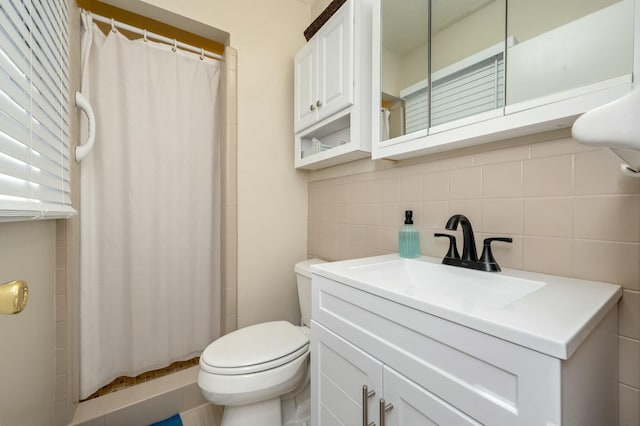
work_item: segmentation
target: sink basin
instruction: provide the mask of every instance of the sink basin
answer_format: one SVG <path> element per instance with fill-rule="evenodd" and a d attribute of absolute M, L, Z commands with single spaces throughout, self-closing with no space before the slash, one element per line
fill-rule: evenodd
<path fill-rule="evenodd" d="M 473 270 L 442 264 L 440 259 L 424 256 L 414 259 L 401 258 L 396 253 L 372 257 L 312 265 L 313 284 L 322 282 L 348 286 L 394 302 L 561 359 L 567 359 L 593 328 L 617 302 L 622 294 L 621 287 L 617 285 L 509 269 L 496 273 Z M 314 291 L 314 310 L 320 309 L 318 300 L 323 297 Z M 330 295 L 325 303 L 332 303 Z"/>
<path fill-rule="evenodd" d="M 422 260 L 398 258 L 396 259 L 363 265 L 353 265 L 349 269 L 353 277 L 374 286 L 381 287 L 394 292 L 398 292 L 421 299 L 428 299 L 432 304 L 447 306 L 456 305 L 460 310 L 468 311 L 480 306 L 495 308 L 502 308 L 520 299 L 545 286 L 543 282 L 502 275 L 498 273 L 483 272 L 433 263 Z"/>

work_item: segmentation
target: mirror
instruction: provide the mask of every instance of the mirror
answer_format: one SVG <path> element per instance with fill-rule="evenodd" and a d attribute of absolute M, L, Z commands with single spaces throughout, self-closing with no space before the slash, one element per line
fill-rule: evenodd
<path fill-rule="evenodd" d="M 428 59 L 429 31 L 428 0 L 381 0 L 381 91 L 380 140 L 383 141 L 428 128 L 428 105 L 426 80 L 429 72 Z"/>
<path fill-rule="evenodd" d="M 612 79 L 631 74 L 633 69 L 633 28 L 634 0 L 509 0 L 507 34 L 516 42 L 508 48 L 507 106 L 551 95 L 558 92 L 575 89 L 595 84 L 617 84 Z M 533 106 L 524 103 L 522 108 Z"/>
<path fill-rule="evenodd" d="M 504 105 L 504 61 L 506 0 L 381 0 L 381 89 L 380 140 L 384 141 L 400 136 L 426 130 L 446 123 L 493 110 L 500 110 Z"/>
<path fill-rule="evenodd" d="M 594 96 L 607 89 L 632 83 L 634 40 L 634 0 L 378 0 L 380 4 L 381 69 L 380 142 L 396 138 L 392 143 L 415 139 L 465 125 L 585 95 Z"/>
<path fill-rule="evenodd" d="M 506 0 L 431 0 L 432 31 L 431 44 L 431 111 L 430 126 L 434 127 L 489 111 L 501 109 L 504 105 L 504 58 L 506 7 Z"/>

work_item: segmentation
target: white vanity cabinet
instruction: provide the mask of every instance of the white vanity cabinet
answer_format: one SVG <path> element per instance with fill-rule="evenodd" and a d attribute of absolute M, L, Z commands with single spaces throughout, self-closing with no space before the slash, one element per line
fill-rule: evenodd
<path fill-rule="evenodd" d="M 566 360 L 496 337 L 380 295 L 374 287 L 370 293 L 365 286 L 353 287 L 353 281 L 342 282 L 313 272 L 312 337 L 312 426 L 369 424 L 393 426 L 442 425 L 532 425 L 597 426 L 617 424 L 617 354 L 616 350 L 617 306 L 609 304 L 594 329 L 578 331 L 585 338 Z M 367 398 L 361 389 L 364 385 L 374 393 Z M 363 420 L 363 405 L 368 405 L 367 418 Z M 387 408 L 382 419 L 381 399 Z"/>
<path fill-rule="evenodd" d="M 354 425 L 375 423 L 380 424 L 380 406 L 384 403 L 386 424 L 412 426 L 433 424 L 452 425 L 477 425 L 477 422 L 431 393 L 426 389 L 374 358 L 317 323 L 313 323 L 315 338 L 312 350 L 315 364 L 314 379 L 318 385 L 312 389 L 313 425 Z M 368 414 L 364 417 L 365 408 Z M 367 387 L 363 393 L 363 386 Z"/>
<path fill-rule="evenodd" d="M 371 0 L 347 0 L 327 21 L 297 54 L 294 60 L 294 106 L 295 168 L 316 169 L 370 156 L 371 146 L 370 111 L 372 99 L 370 89 L 372 68 L 371 13 L 372 9 Z"/>

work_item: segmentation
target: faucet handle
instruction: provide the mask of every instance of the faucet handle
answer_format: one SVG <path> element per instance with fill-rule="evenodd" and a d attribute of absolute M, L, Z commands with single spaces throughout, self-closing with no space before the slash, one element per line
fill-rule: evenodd
<path fill-rule="evenodd" d="M 493 237 L 484 239 L 483 245 L 483 249 L 482 254 L 479 261 L 485 265 L 486 265 L 487 270 L 496 272 L 501 271 L 501 269 L 494 257 L 492 253 L 491 247 L 491 243 L 494 241 L 512 243 L 513 239 L 509 237 Z"/>
<path fill-rule="evenodd" d="M 460 259 L 460 256 L 458 250 L 457 251 L 456 237 L 453 235 L 441 233 L 434 233 L 435 238 L 436 237 L 444 237 L 449 238 L 449 248 L 447 253 L 444 258 L 447 258 Z"/>

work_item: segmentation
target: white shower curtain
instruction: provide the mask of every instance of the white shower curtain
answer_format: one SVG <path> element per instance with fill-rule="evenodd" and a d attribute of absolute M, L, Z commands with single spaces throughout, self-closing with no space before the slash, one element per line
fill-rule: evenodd
<path fill-rule="evenodd" d="M 220 62 L 144 40 L 130 41 L 119 33 L 110 32 L 106 37 L 91 21 L 90 15 L 84 14 L 82 90 L 94 107 L 97 122 L 95 148 L 81 164 L 81 398 L 85 397 L 120 375 L 132 376 L 196 356 L 220 334 L 220 166 L 218 102 L 220 71 Z"/>

